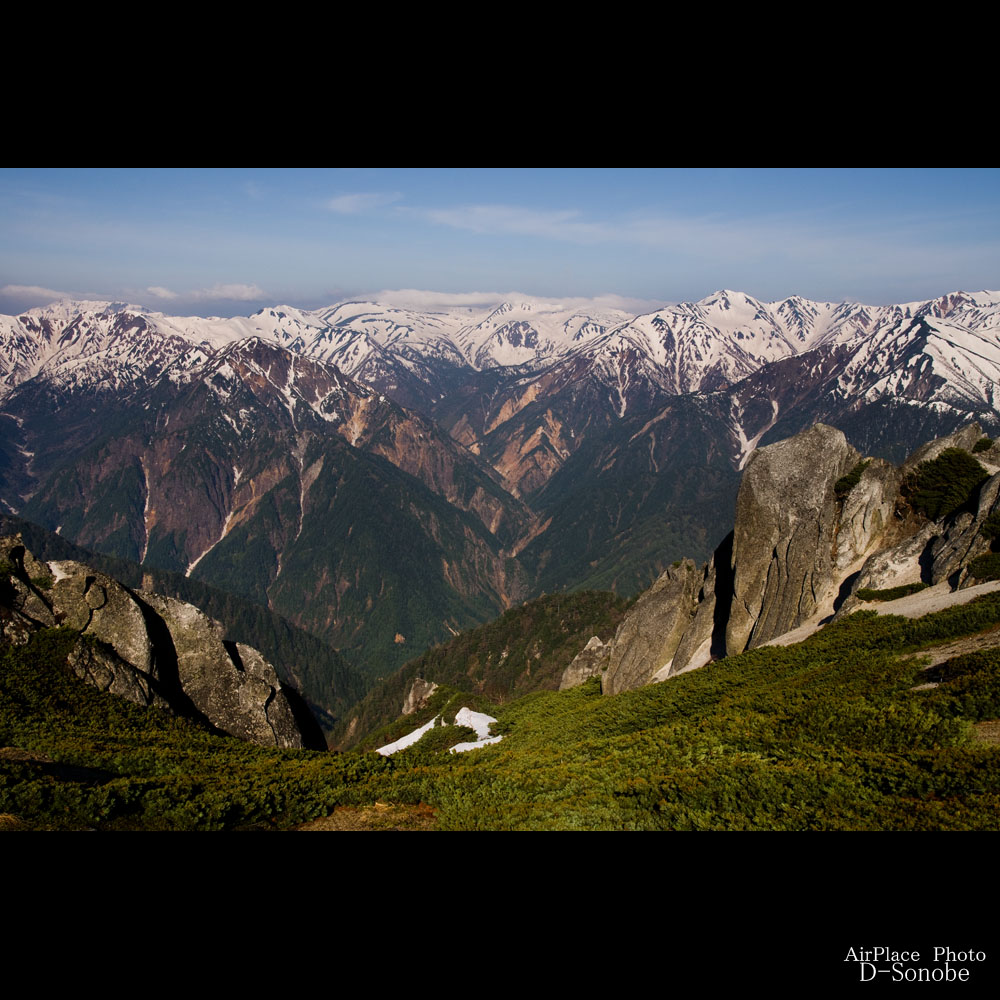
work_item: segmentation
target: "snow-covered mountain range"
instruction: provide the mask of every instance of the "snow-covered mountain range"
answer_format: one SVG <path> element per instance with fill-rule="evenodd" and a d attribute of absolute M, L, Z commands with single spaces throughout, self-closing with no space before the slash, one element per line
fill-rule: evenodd
<path fill-rule="evenodd" d="M 486 306 L 433 308 L 350 300 L 312 311 L 279 305 L 237 318 L 174 317 L 123 303 L 62 302 L 0 319 L 0 508 L 61 530 L 76 542 L 230 587 L 339 642 L 362 642 L 367 621 L 378 619 L 384 658 L 416 633 L 422 643 L 481 619 L 532 593 L 584 585 L 635 591 L 680 555 L 707 556 L 728 524 L 740 474 L 754 448 L 797 433 L 819 420 L 841 428 L 859 451 L 900 461 L 917 444 L 977 419 L 988 432 L 1000 431 L 1000 292 L 954 293 L 923 302 L 883 306 L 790 299 L 764 303 L 742 292 L 725 291 L 637 316 L 611 307 L 516 296 Z M 427 606 L 412 605 L 418 589 Z"/>
<path fill-rule="evenodd" d="M 433 380 L 433 368 L 476 372 L 517 369 L 522 377 L 563 362 L 586 367 L 606 386 L 620 416 L 629 409 L 632 385 L 646 383 L 672 394 L 724 390 L 769 363 L 829 346 L 847 346 L 852 356 L 840 379 L 844 393 L 899 394 L 916 379 L 941 378 L 941 401 L 993 403 L 993 389 L 1000 378 L 1000 292 L 953 293 L 928 301 L 885 306 L 810 301 L 797 296 L 776 302 L 762 302 L 744 293 L 722 290 L 694 303 L 683 303 L 635 317 L 615 308 L 584 311 L 547 300 L 520 297 L 481 311 L 467 307 L 421 311 L 363 301 L 347 301 L 314 311 L 274 305 L 245 318 L 174 317 L 121 303 L 61 302 L 13 316 L 0 316 L 0 395 L 29 379 L 39 376 L 68 387 L 82 383 L 116 391 L 140 378 L 149 381 L 195 346 L 210 354 L 235 341 L 255 336 L 312 359 L 336 364 L 348 376 L 392 392 L 394 376 Z M 186 353 L 193 365 L 199 355 Z"/>

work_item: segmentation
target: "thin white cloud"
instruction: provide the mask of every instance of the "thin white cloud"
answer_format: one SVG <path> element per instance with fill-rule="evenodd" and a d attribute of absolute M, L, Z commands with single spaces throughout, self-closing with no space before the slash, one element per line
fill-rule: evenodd
<path fill-rule="evenodd" d="M 558 311 L 577 310 L 584 312 L 591 310 L 620 310 L 633 314 L 650 311 L 665 305 L 664 301 L 622 297 L 615 294 L 606 294 L 594 297 L 571 296 L 558 298 L 549 296 L 528 295 L 517 291 L 453 293 L 413 289 L 379 290 L 365 297 L 377 302 L 398 307 L 429 311 L 453 308 L 492 309 L 502 302 L 528 300 L 540 307 Z"/>
<path fill-rule="evenodd" d="M 492 292 L 480 292 L 454 293 L 414 289 L 392 289 L 378 291 L 365 296 L 373 301 L 403 308 L 426 310 L 456 308 L 491 308 L 506 298 L 503 294 Z"/>
<path fill-rule="evenodd" d="M 7 296 L 19 296 L 35 298 L 45 298 L 51 301 L 66 299 L 73 299 L 77 297 L 72 293 L 51 289 L 41 286 L 9 284 L 0 288 L 0 295 Z"/>
<path fill-rule="evenodd" d="M 167 288 L 160 286 L 150 286 L 144 290 L 158 299 L 169 300 L 178 298 L 178 294 Z"/>
<path fill-rule="evenodd" d="M 962 278 L 961 274 L 978 274 L 987 255 L 996 253 L 1000 243 L 994 238 L 974 246 L 956 246 L 948 237 L 949 220 L 944 216 L 881 218 L 864 219 L 837 212 L 834 208 L 737 217 L 721 213 L 692 216 L 630 213 L 612 218 L 588 218 L 579 209 L 543 210 L 503 204 L 473 204 L 436 209 L 406 208 L 406 212 L 438 225 L 487 235 L 535 238 L 587 246 L 629 247 L 669 254 L 674 269 L 690 275 L 699 270 L 732 276 L 721 281 L 740 288 L 767 282 L 777 273 L 797 275 L 798 285 L 829 285 L 831 275 L 841 275 L 839 284 L 856 286 L 846 297 L 861 298 L 876 279 L 879 288 L 935 277 L 937 281 L 982 283 L 982 278 Z"/>
<path fill-rule="evenodd" d="M 434 223 L 484 234 L 530 236 L 587 245 L 607 243 L 692 250 L 731 244 L 734 240 L 745 246 L 751 245 L 766 233 L 776 240 L 786 240 L 794 226 L 783 220 L 724 220 L 710 216 L 688 218 L 633 214 L 609 220 L 586 219 L 580 210 L 541 210 L 501 204 L 479 204 L 440 209 L 411 210 Z"/>
<path fill-rule="evenodd" d="M 342 214 L 357 214 L 377 209 L 401 200 L 403 196 L 401 192 L 367 192 L 340 195 L 327 201 L 325 206 L 332 211 Z"/>
<path fill-rule="evenodd" d="M 184 297 L 194 300 L 218 300 L 241 301 L 253 301 L 267 298 L 267 293 L 255 284 L 233 284 L 217 284 L 212 287 L 195 291 Z"/>
<path fill-rule="evenodd" d="M 432 222 L 486 234 L 532 235 L 577 242 L 594 242 L 606 237 L 601 224 L 589 223 L 582 220 L 581 213 L 576 210 L 541 211 L 514 206 L 481 204 L 442 209 L 427 209 L 420 212 Z"/>

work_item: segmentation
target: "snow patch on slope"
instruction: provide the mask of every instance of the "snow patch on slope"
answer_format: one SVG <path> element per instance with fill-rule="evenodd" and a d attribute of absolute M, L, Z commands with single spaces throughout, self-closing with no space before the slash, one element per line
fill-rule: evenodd
<path fill-rule="evenodd" d="M 449 753 L 464 752 L 499 742 L 504 738 L 500 736 L 491 737 L 489 733 L 490 725 L 498 720 L 484 713 L 478 713 L 464 707 L 456 714 L 455 724 L 461 726 L 467 726 L 473 729 L 478 737 L 477 741 L 460 743 L 450 748 Z"/>
<path fill-rule="evenodd" d="M 436 725 L 440 716 L 435 716 L 431 721 L 416 729 L 392 743 L 376 749 L 377 753 L 383 756 L 389 756 L 418 742 L 422 736 Z"/>
<path fill-rule="evenodd" d="M 464 706 L 455 715 L 455 725 L 468 727 L 474 730 L 478 738 L 477 740 L 457 744 L 449 749 L 450 753 L 464 752 L 500 742 L 503 736 L 489 736 L 490 725 L 498 720 L 486 714 L 474 711 Z M 376 752 L 383 756 L 389 756 L 418 742 L 422 736 L 436 726 L 441 718 L 440 714 L 427 723 L 392 743 L 376 749 Z"/>

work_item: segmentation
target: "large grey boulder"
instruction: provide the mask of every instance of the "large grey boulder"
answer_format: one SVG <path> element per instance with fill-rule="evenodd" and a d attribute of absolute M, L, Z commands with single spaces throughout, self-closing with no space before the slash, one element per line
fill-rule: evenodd
<path fill-rule="evenodd" d="M 605 644 L 596 636 L 592 636 L 584 648 L 570 663 L 565 669 L 561 678 L 558 690 L 563 691 L 581 685 L 591 677 L 600 676 L 602 672 L 607 666 L 610 649 L 610 644 Z"/>
<path fill-rule="evenodd" d="M 858 561 L 877 549 L 894 530 L 896 525 L 895 511 L 903 475 L 901 470 L 883 459 L 872 459 L 864 470 L 859 481 L 842 499 L 835 543 L 835 570 L 842 573 L 856 565 Z"/>
<path fill-rule="evenodd" d="M 116 580 L 73 560 L 50 563 L 54 581 L 47 593 L 60 623 L 82 632 L 113 649 L 121 661 L 148 679 L 156 679 L 153 645 L 142 608 L 131 592 Z M 151 698 L 140 703 L 151 703 Z"/>
<path fill-rule="evenodd" d="M 665 676 L 654 675 L 654 679 L 662 680 L 680 673 L 703 666 L 711 660 L 715 623 L 717 574 L 716 569 L 716 552 L 705 568 L 703 580 L 694 617 L 684 631 Z M 724 551 L 728 556 L 728 547 L 724 547 Z"/>
<path fill-rule="evenodd" d="M 602 674 L 602 691 L 607 695 L 641 687 L 671 662 L 684 633 L 690 625 L 696 612 L 703 577 L 692 560 L 685 558 L 667 570 L 640 599 L 620 625 L 610 645 L 607 670 Z"/>
<path fill-rule="evenodd" d="M 229 734 L 256 744 L 301 748 L 303 743 L 293 712 L 272 665 L 253 647 L 224 640 L 224 627 L 194 606 L 170 597 L 142 591 L 141 598 L 165 624 L 172 642 L 176 673 L 181 689 L 197 711 L 216 727 Z"/>
<path fill-rule="evenodd" d="M 425 706 L 438 687 L 437 683 L 419 677 L 414 679 L 406 695 L 402 708 L 402 715 L 408 715 Z"/>
<path fill-rule="evenodd" d="M 819 424 L 791 438 L 755 451 L 746 466 L 737 499 L 733 548 L 734 592 L 726 634 L 726 649 L 728 656 L 752 648 L 793 629 L 813 616 L 834 585 L 837 573 L 834 552 L 838 509 L 833 484 L 855 466 L 861 455 L 847 443 L 844 433 L 826 425 Z"/>
<path fill-rule="evenodd" d="M 76 674 L 99 688 L 144 706 L 156 706 L 205 721 L 222 732 L 262 745 L 302 749 L 305 740 L 290 697 L 273 668 L 255 648 L 226 640 L 222 625 L 190 604 L 147 591 L 133 591 L 87 565 L 72 561 L 41 562 L 25 550 L 20 535 L 0 539 L 0 559 L 13 568 L 2 594 L 4 634 L 63 624 L 82 633 L 67 661 Z"/>

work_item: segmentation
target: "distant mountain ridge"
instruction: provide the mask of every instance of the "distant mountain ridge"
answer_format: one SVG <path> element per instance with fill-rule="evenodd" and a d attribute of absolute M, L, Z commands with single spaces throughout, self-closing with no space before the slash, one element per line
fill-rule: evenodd
<path fill-rule="evenodd" d="M 821 303 L 795 297 L 772 303 L 726 290 L 642 315 L 520 296 L 482 308 L 421 309 L 352 300 L 313 311 L 278 305 L 236 319 L 173 317 L 119 303 L 61 303 L 0 319 L 0 506 L 94 549 L 200 579 L 274 609 L 329 641 L 364 657 L 370 671 L 389 671 L 426 646 L 540 593 L 584 586 L 633 593 L 649 585 L 677 557 L 708 558 L 730 521 L 740 474 L 755 448 L 796 434 L 819 421 L 840 428 L 860 452 L 899 461 L 920 442 L 949 433 L 975 418 L 987 433 L 1000 429 L 1000 292 L 952 293 L 936 299 L 890 306 Z"/>
<path fill-rule="evenodd" d="M 219 318 L 177 317 L 122 303 L 65 301 L 0 318 L 0 385 L 7 389 L 46 370 L 50 378 L 60 368 L 72 369 L 104 355 L 109 368 L 127 369 L 194 345 L 213 352 L 233 341 L 255 336 L 314 359 L 333 362 L 347 374 L 374 384 L 394 367 L 412 370 L 422 360 L 480 370 L 519 367 L 535 370 L 578 354 L 609 370 L 625 371 L 615 359 L 632 349 L 644 357 L 659 384 L 676 392 L 708 391 L 740 380 L 765 364 L 821 347 L 876 338 L 876 354 L 884 354 L 893 337 L 905 334 L 914 321 L 928 320 L 933 333 L 972 355 L 995 341 L 1000 325 L 1000 292 L 955 292 L 924 301 L 885 306 L 811 301 L 799 296 L 766 303 L 745 293 L 722 289 L 696 302 L 678 304 L 635 316 L 609 307 L 581 308 L 525 296 L 484 309 L 454 307 L 423 311 L 369 301 L 345 301 L 312 312 L 285 305 L 262 309 L 248 317 Z M 981 357 L 983 371 L 1000 361 L 996 351 L 987 348 Z"/>

